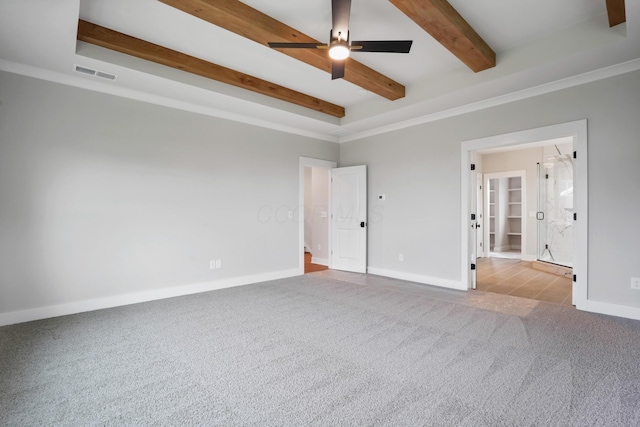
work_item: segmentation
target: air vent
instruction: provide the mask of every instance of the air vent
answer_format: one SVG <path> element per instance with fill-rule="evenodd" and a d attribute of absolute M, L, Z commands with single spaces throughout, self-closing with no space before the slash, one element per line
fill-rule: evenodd
<path fill-rule="evenodd" d="M 96 71 L 96 76 L 110 80 L 115 80 L 117 76 L 116 75 L 100 71 Z"/>
<path fill-rule="evenodd" d="M 76 72 L 97 77 L 113 81 L 117 80 L 117 75 L 110 73 L 105 72 L 78 65 L 74 65 L 74 69 Z"/>
<path fill-rule="evenodd" d="M 84 67 L 76 65 L 75 66 L 75 71 L 81 73 L 90 75 L 94 75 L 96 74 L 96 70 L 91 69 Z"/>

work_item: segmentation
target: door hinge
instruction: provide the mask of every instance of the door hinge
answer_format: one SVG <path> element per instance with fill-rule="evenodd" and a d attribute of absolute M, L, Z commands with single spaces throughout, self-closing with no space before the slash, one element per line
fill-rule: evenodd
<path fill-rule="evenodd" d="M 549 174 L 545 174 L 545 179 L 549 179 Z"/>
<path fill-rule="evenodd" d="M 577 219 L 577 213 L 573 213 L 573 220 L 576 221 Z"/>
<path fill-rule="evenodd" d="M 476 169 L 476 165 L 475 164 L 471 164 L 470 166 L 470 170 L 473 171 Z"/>
<path fill-rule="evenodd" d="M 577 159 L 577 151 L 574 151 L 573 154 L 573 158 L 576 159 Z"/>
<path fill-rule="evenodd" d="M 476 270 L 476 264 L 472 263 L 471 266 L 471 270 Z"/>
<path fill-rule="evenodd" d="M 577 282 L 577 275 L 574 274 L 573 277 L 573 282 Z"/>
<path fill-rule="evenodd" d="M 476 220 L 476 215 L 477 214 L 473 213 L 471 215 L 471 220 Z"/>

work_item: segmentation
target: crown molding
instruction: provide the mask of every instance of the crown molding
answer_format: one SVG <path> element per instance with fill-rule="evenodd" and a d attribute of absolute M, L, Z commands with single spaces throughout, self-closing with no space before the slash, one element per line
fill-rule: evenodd
<path fill-rule="evenodd" d="M 512 92 L 484 100 L 466 104 L 407 120 L 357 133 L 339 138 L 339 143 L 343 143 L 407 128 L 485 109 L 561 90 L 635 71 L 640 70 L 640 58 L 587 72 L 555 81 Z"/>

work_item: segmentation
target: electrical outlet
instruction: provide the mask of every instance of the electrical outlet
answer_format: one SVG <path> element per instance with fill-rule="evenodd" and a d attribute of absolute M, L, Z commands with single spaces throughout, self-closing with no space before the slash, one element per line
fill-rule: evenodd
<path fill-rule="evenodd" d="M 216 259 L 216 269 L 218 269 L 222 268 L 221 261 L 219 258 L 217 261 Z"/>
<path fill-rule="evenodd" d="M 216 260 L 210 260 L 210 269 L 216 269 Z"/>
<path fill-rule="evenodd" d="M 631 280 L 631 289 L 640 290 L 640 278 L 636 277 L 632 277 Z"/>
<path fill-rule="evenodd" d="M 404 260 L 404 256 L 403 254 L 399 254 L 398 258 L 400 262 L 403 262 Z"/>
<path fill-rule="evenodd" d="M 319 251 L 323 250 L 321 248 L 321 244 L 318 244 L 317 246 L 317 250 Z"/>

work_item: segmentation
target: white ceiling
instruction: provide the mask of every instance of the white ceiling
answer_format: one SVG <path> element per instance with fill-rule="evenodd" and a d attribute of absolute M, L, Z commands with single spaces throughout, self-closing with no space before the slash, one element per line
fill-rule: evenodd
<path fill-rule="evenodd" d="M 332 81 L 329 74 L 154 0 L 3 0 L 0 4 L 0 69 L 100 91 L 334 141 L 344 141 L 469 110 L 478 107 L 543 92 L 560 84 L 569 85 L 612 73 L 624 63 L 622 70 L 637 66 L 640 55 L 640 2 L 627 1 L 627 23 L 613 28 L 608 28 L 605 0 L 449 0 L 452 5 L 497 53 L 497 67 L 475 74 L 387 0 L 353 0 L 350 26 L 351 40 L 413 39 L 411 54 L 353 53 L 355 59 L 406 86 L 406 98 L 390 101 L 343 80 Z M 340 119 L 240 89 L 76 41 L 76 27 L 79 18 L 258 77 L 345 107 L 347 116 Z M 321 41 L 327 41 L 331 25 L 330 0 L 245 0 L 247 4 Z M 73 72 L 74 63 L 119 75 L 115 82 L 109 82 Z"/>

